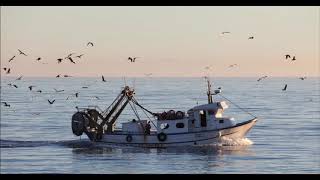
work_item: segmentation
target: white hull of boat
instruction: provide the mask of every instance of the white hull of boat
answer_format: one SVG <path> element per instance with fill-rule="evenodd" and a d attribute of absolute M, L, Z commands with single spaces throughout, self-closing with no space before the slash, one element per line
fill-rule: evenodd
<path fill-rule="evenodd" d="M 257 118 L 238 124 L 232 127 L 222 129 L 214 130 L 202 130 L 198 132 L 174 133 L 166 134 L 166 141 L 159 141 L 158 137 L 156 132 L 153 132 L 149 135 L 137 134 L 129 133 L 125 133 L 121 131 L 110 134 L 104 134 L 100 142 L 116 145 L 122 145 L 143 147 L 158 148 L 162 148 L 176 146 L 182 146 L 205 145 L 215 144 L 220 141 L 223 136 L 230 139 L 236 139 L 243 138 L 247 133 L 254 125 L 257 121 Z M 128 136 L 130 136 L 130 141 L 128 141 Z"/>

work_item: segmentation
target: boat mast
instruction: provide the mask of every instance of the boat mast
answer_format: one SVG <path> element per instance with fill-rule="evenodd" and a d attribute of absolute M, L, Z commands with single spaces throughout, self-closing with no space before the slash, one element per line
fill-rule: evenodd
<path fill-rule="evenodd" d="M 211 85 L 208 77 L 206 77 L 208 89 L 207 92 L 208 100 L 208 104 L 214 103 L 213 102 L 211 91 Z"/>

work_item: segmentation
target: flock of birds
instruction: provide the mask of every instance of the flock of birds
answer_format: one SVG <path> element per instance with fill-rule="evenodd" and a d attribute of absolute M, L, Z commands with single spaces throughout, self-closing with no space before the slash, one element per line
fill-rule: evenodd
<path fill-rule="evenodd" d="M 76 54 L 75 53 L 71 53 L 66 56 L 66 57 L 57 59 L 57 63 L 59 64 L 66 60 L 66 61 L 70 61 L 70 63 L 76 64 L 75 58 L 81 59 L 85 54 L 81 54 L 76 56 L 72 56 Z M 9 59 L 9 63 L 13 61 L 16 57 L 21 55 L 24 56 L 28 56 L 27 54 L 19 49 L 18 50 L 19 54 L 14 56 Z M 285 60 L 289 60 L 288 59 L 292 62 L 297 60 L 296 57 L 289 54 L 285 54 Z M 137 59 L 142 57 L 128 57 L 128 61 L 132 63 L 136 62 Z M 10 74 L 12 68 L 4 67 L 3 70 L 4 70 L 6 74 Z M 59 74 L 55 76 L 57 77 L 55 78 L 66 77 L 73 77 L 69 75 L 63 75 Z M 268 78 L 268 76 L 263 76 L 256 80 L 258 81 L 258 82 L 263 80 L 264 79 Z M 8 85 L 11 87 L 17 88 L 19 87 L 15 84 L 9 83 Z M 227 67 L 232 68 L 238 66 L 238 64 L 232 64 Z M 47 99 L 49 100 L 47 100 L 49 104 L 53 104 L 55 101 L 55 99 L 51 100 Z M 31 85 L 27 88 L 31 91 L 33 91 L 34 85 Z M 11 107 L 9 106 L 11 105 L 6 102 L 2 102 L 4 106 Z M 72 96 L 78 97 L 79 96 L 79 92 L 75 92 Z M 65 91 L 63 90 L 58 90 L 54 88 L 55 92 L 58 93 Z M 102 74 L 101 78 L 102 82 L 107 82 Z M 288 86 L 286 83 L 282 91 L 286 91 Z M 94 45 L 92 42 L 88 42 L 87 45 L 93 47 Z M 222 32 L 221 35 L 228 34 L 232 33 L 230 32 Z M 207 70 L 209 70 L 213 67 L 209 66 L 204 67 Z M 254 36 L 249 36 L 248 39 L 250 40 L 254 39 Z M 39 57 L 35 60 L 37 61 L 41 61 L 42 59 L 43 58 Z M 146 73 L 145 76 L 149 76 L 148 77 L 152 75 L 152 73 Z M 304 80 L 308 77 L 299 77 L 299 79 Z M 16 80 L 21 80 L 23 76 L 19 76 Z M 42 93 L 42 90 L 38 90 L 35 92 Z M 88 86 L 82 86 L 82 88 L 88 88 Z M 99 97 L 95 96 L 96 99 L 100 99 Z M 71 97 L 69 96 L 68 96 L 66 100 L 67 100 Z"/>
<path fill-rule="evenodd" d="M 286 54 L 285 56 L 285 60 L 289 60 L 288 59 L 292 62 L 297 60 L 295 56 L 293 56 L 289 54 Z M 262 80 L 267 78 L 269 76 L 261 76 L 263 77 L 259 77 L 257 80 L 258 82 Z M 221 33 L 221 35 L 230 34 L 232 33 L 228 31 L 225 31 Z M 232 68 L 238 66 L 238 64 L 232 64 L 227 67 Z M 283 87 L 282 91 L 286 91 L 287 90 L 287 86 L 289 85 L 285 84 L 284 89 Z M 299 77 L 300 80 L 304 80 L 308 77 L 304 76 L 303 77 Z M 209 66 L 206 66 L 205 69 L 207 70 L 209 70 L 213 67 Z M 250 40 L 254 39 L 254 36 L 249 36 L 248 39 Z M 291 57 L 291 56 L 292 56 L 292 60 Z"/>
<path fill-rule="evenodd" d="M 74 55 L 77 53 L 71 53 L 66 56 L 66 57 L 57 59 L 57 63 L 60 64 L 64 61 L 68 61 L 73 64 L 76 64 L 76 58 L 80 59 L 86 54 Z M 19 49 L 18 50 L 19 55 L 15 55 L 8 60 L 9 63 L 13 61 L 16 57 L 20 55 L 24 56 L 28 56 L 26 53 Z M 4 70 L 6 74 L 10 74 L 12 72 L 12 68 L 7 67 L 3 67 L 3 71 Z M 137 59 L 141 57 L 128 57 L 128 59 L 127 60 L 132 63 L 136 62 L 136 58 Z M 71 99 L 69 98 L 73 96 L 77 98 L 79 97 L 79 92 L 75 92 L 75 93 L 67 97 L 66 100 Z M 55 76 L 56 78 L 65 77 L 73 77 L 69 75 L 65 75 L 59 74 Z M 36 86 L 32 85 L 28 86 L 29 91 L 33 91 Z M 7 84 L 11 87 L 18 88 L 17 84 L 9 83 Z M 47 99 L 48 103 L 50 104 L 54 104 L 56 100 L 54 99 L 51 100 Z M 95 45 L 91 42 L 88 42 L 87 45 L 88 47 L 92 47 Z M 9 106 L 11 105 L 6 102 L 2 102 L 3 105 L 7 107 L 11 107 Z M 54 88 L 55 92 L 58 93 L 65 91 L 63 89 L 59 90 L 58 90 Z M 107 82 L 104 76 L 102 74 L 101 79 L 102 82 Z M 18 81 L 21 80 L 23 76 L 20 76 L 16 79 L 14 80 Z M 36 58 L 36 61 L 41 61 L 42 59 L 43 58 L 40 57 Z M 151 76 L 152 74 L 153 73 L 148 73 L 144 75 L 147 76 Z M 36 90 L 35 92 L 42 93 L 42 90 L 38 89 L 40 90 Z M 94 96 L 95 99 L 101 99 L 97 96 Z M 88 88 L 88 86 L 82 86 L 82 88 Z"/>

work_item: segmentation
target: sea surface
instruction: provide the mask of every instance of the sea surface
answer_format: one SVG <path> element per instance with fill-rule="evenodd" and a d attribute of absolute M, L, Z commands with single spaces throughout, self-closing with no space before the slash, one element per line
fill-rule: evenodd
<path fill-rule="evenodd" d="M 98 143 L 89 142 L 85 135 L 78 137 L 72 134 L 71 125 L 71 117 L 76 111 L 76 107 L 86 107 L 90 105 L 96 105 L 103 109 L 109 106 L 125 85 L 134 86 L 136 92 L 135 96 L 139 103 L 154 113 L 172 109 L 185 111 L 199 104 L 207 103 L 206 90 L 206 82 L 201 78 L 158 78 L 154 77 L 136 78 L 106 78 L 107 82 L 102 82 L 100 77 L 82 78 L 78 77 L 60 78 L 46 78 L 24 77 L 19 81 L 12 77 L 1 77 L 1 101 L 10 104 L 10 108 L 1 103 L 1 149 L 1 174 L 14 173 L 71 173 L 80 174 L 84 173 L 107 174 L 119 173 L 124 174 L 148 173 L 165 174 L 199 174 L 206 173 L 210 174 L 231 173 L 270 173 L 274 174 L 283 173 L 320 173 L 320 78 L 308 78 L 304 80 L 293 78 L 269 77 L 258 82 L 256 78 L 210 78 L 213 82 L 213 89 L 222 88 L 222 94 L 237 105 L 227 102 L 230 106 L 223 115 L 234 117 L 238 123 L 253 118 L 248 114 L 235 106 L 238 105 L 259 118 L 257 124 L 251 129 L 246 138 L 211 146 L 158 149 L 152 149 L 118 146 L 109 146 Z M 129 121 L 136 117 L 128 105 L 116 123 L 119 128 L 121 123 Z M 142 119 L 148 119 L 143 112 L 138 111 Z M 213 100 L 223 100 L 222 96 L 216 95 Z M 287 91 L 281 91 L 285 84 L 288 84 Z M 27 87 L 31 85 L 35 85 L 31 92 Z M 52 105 L 48 103 L 47 99 L 55 101 Z M 17 88 L 8 85 L 9 83 L 16 84 Z M 62 92 L 55 92 L 54 88 L 58 90 L 65 90 Z M 75 97 L 77 91 L 79 96 Z"/>

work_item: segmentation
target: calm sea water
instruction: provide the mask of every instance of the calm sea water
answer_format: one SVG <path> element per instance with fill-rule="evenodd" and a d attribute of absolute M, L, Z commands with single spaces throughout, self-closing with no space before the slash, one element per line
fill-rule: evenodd
<path fill-rule="evenodd" d="M 128 147 L 110 146 L 89 142 L 85 136 L 80 138 L 73 135 L 71 129 L 71 117 L 76 110 L 75 106 L 97 105 L 103 109 L 107 107 L 119 93 L 124 84 L 123 78 L 109 78 L 106 83 L 101 82 L 99 78 L 25 78 L 17 82 L 15 78 L 1 77 L 1 100 L 9 103 L 12 107 L 6 107 L 1 103 L 1 173 L 131 173 L 214 173 L 320 173 L 320 78 L 309 78 L 303 81 L 296 78 L 268 78 L 258 82 L 253 78 L 212 78 L 215 87 L 222 87 L 222 94 L 240 106 L 247 109 L 259 118 L 258 122 L 244 139 L 235 144 L 224 146 L 189 147 L 161 149 L 149 149 Z M 134 83 L 136 94 L 136 100 L 153 112 L 160 112 L 171 109 L 186 111 L 199 103 L 206 103 L 206 85 L 203 79 L 199 78 L 152 78 L 131 78 L 126 80 L 131 87 Z M 230 104 L 230 108 L 225 111 L 225 115 L 234 117 L 239 123 L 252 117 Z M 119 118 L 118 125 L 135 117 L 128 105 L 124 112 Z M 35 85 L 34 90 L 29 92 L 28 85 Z M 54 104 L 50 105 L 47 99 L 56 100 Z M 65 90 L 57 94 L 53 88 Z M 9 83 L 17 84 L 18 88 L 8 86 Z M 288 84 L 287 91 L 282 91 L 284 84 Z M 78 99 L 72 94 L 79 92 Z M 215 100 L 223 100 L 218 95 Z M 42 93 L 35 92 L 42 89 Z M 100 99 L 93 98 L 97 95 Z"/>

